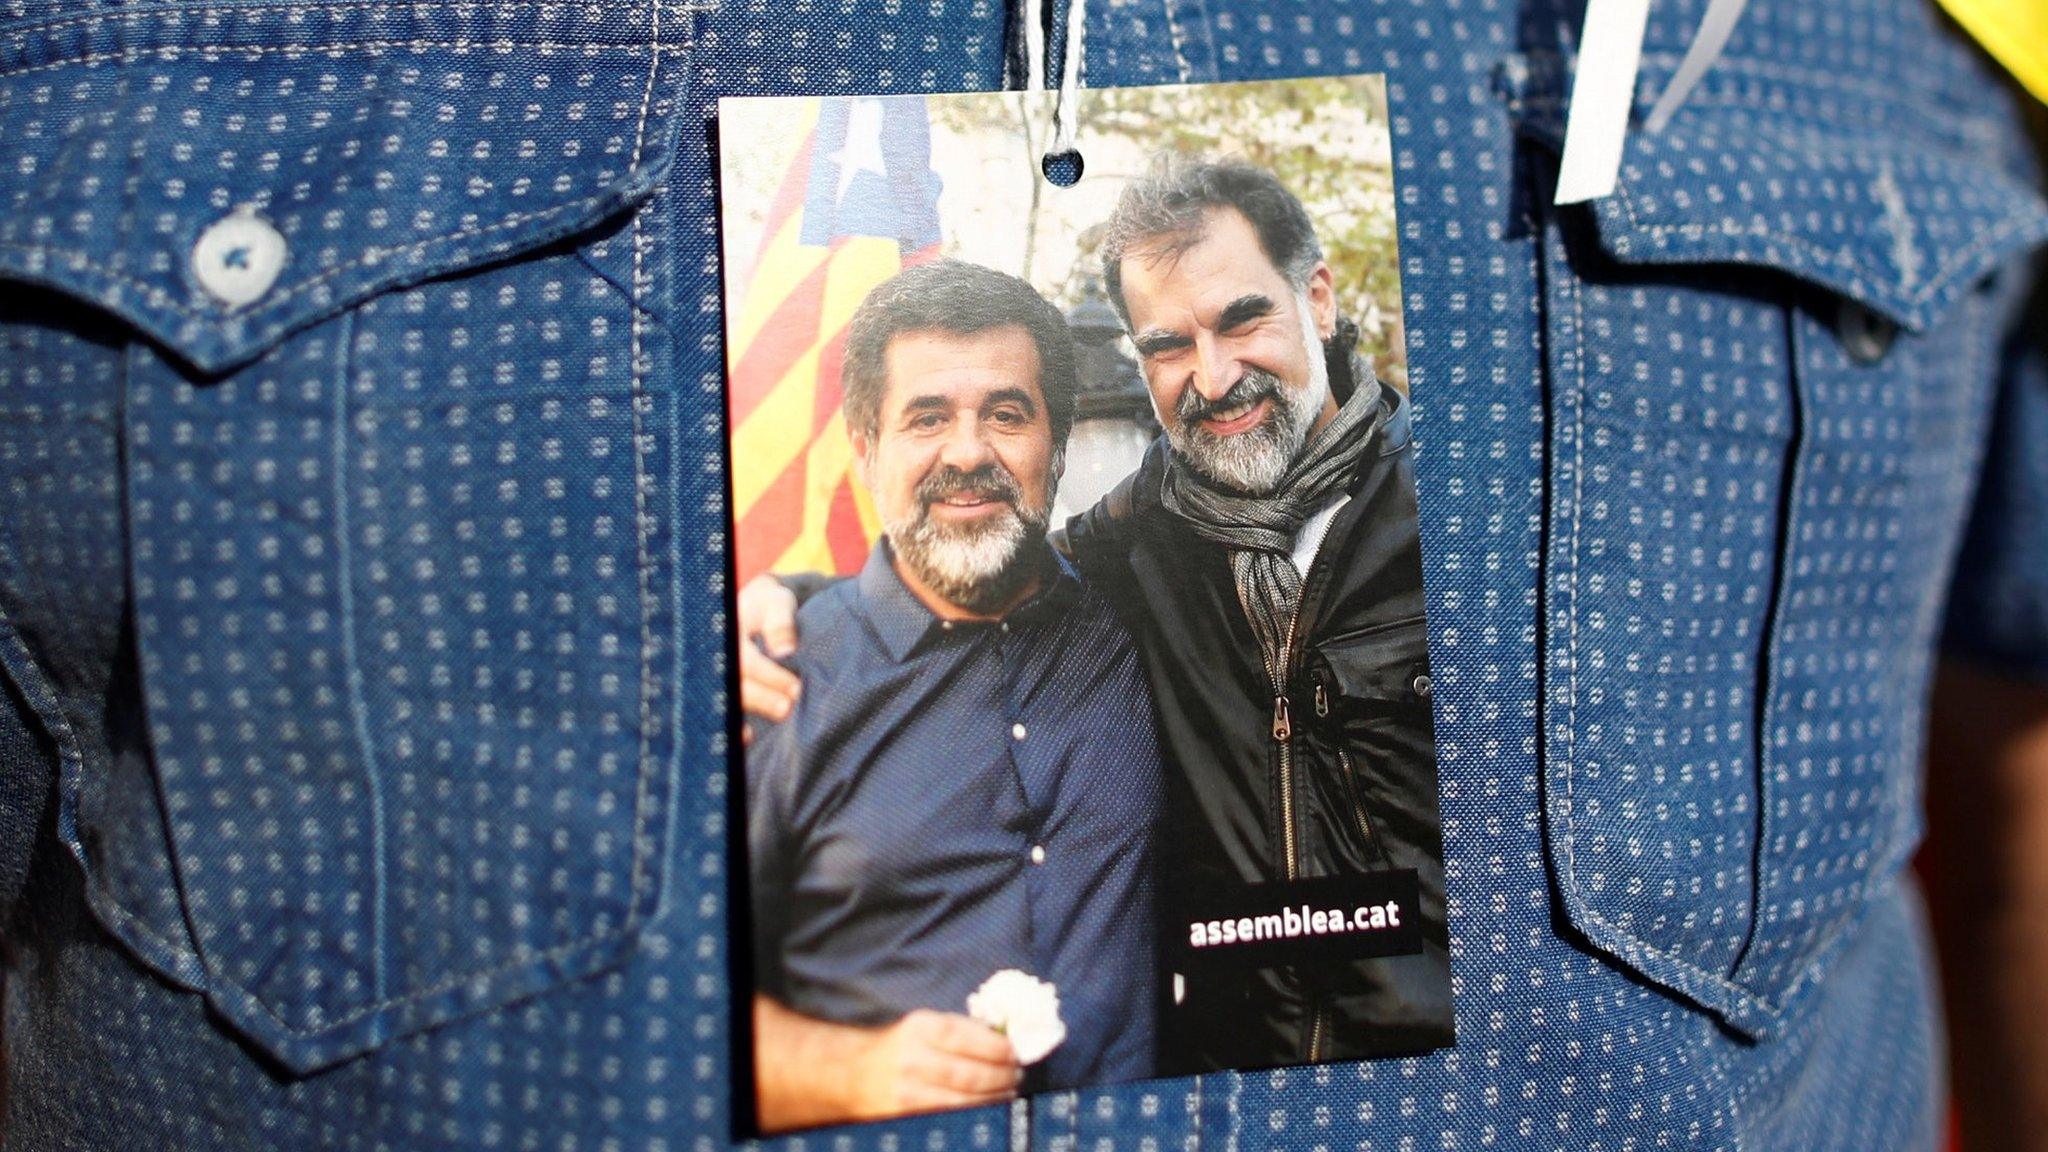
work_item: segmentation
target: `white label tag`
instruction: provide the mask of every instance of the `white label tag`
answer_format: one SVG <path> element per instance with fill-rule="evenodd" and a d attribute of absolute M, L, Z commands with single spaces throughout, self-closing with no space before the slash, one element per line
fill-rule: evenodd
<path fill-rule="evenodd" d="M 1584 202 L 1609 195 L 1616 185 L 1647 22 L 1649 0 L 1590 0 L 1584 21 L 1555 200 L 1559 205 Z"/>

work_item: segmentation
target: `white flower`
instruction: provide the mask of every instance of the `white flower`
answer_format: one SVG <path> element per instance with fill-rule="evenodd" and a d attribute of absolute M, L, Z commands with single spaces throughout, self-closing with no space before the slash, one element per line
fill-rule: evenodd
<path fill-rule="evenodd" d="M 1004 1034 L 1010 1041 L 1020 1063 L 1029 1066 L 1042 1060 L 1066 1038 L 1066 1028 L 1061 1018 L 1058 991 L 1054 985 L 1017 969 L 1005 969 L 990 976 L 967 1000 L 967 1015 Z"/>

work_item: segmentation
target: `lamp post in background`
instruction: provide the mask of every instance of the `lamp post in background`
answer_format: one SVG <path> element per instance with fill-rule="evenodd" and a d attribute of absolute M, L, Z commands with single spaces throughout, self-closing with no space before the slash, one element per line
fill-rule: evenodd
<path fill-rule="evenodd" d="M 1088 508 L 1138 466 L 1145 450 L 1160 431 L 1138 363 L 1123 351 L 1124 330 L 1097 278 L 1090 276 L 1082 285 L 1080 301 L 1066 314 L 1076 344 L 1077 390 L 1076 419 L 1068 442 L 1066 467 L 1056 500 L 1055 523 Z"/>

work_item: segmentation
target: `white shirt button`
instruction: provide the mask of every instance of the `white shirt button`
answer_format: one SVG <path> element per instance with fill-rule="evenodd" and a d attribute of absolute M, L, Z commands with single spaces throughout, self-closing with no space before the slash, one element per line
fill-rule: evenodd
<path fill-rule="evenodd" d="M 273 287 L 282 271 L 288 250 L 285 239 L 271 224 L 246 207 L 209 225 L 198 237 L 191 254 L 191 270 L 200 287 L 223 304 L 235 309 L 257 301 Z"/>
<path fill-rule="evenodd" d="M 1046 853 L 1043 845 L 1033 845 L 1030 854 L 1031 859 L 1034 864 L 1044 864 L 1046 857 Z"/>
<path fill-rule="evenodd" d="M 1027 728 L 1021 723 L 1016 723 L 1012 725 L 1011 734 L 1014 740 L 1021 741 L 1025 739 L 1027 734 Z"/>
<path fill-rule="evenodd" d="M 1010 625 L 1006 622 L 1002 622 L 999 626 L 1001 632 L 1007 634 L 1010 630 Z"/>

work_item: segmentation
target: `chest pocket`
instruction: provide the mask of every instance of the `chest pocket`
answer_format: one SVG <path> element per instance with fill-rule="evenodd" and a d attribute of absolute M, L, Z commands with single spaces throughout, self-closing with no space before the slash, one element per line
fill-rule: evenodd
<path fill-rule="evenodd" d="M 654 365 L 664 340 L 668 214 L 645 203 L 672 161 L 681 32 L 649 4 L 604 9 L 253 8 L 209 15 L 203 50 L 178 16 L 140 13 L 58 23 L 11 39 L 0 73 L 11 158 L 0 176 L 0 272 L 110 312 L 128 326 L 124 438 L 134 622 L 158 812 L 73 771 L 64 779 L 61 820 L 102 921 L 164 975 L 202 991 L 227 1023 L 293 1071 L 306 1072 L 600 969 L 623 957 L 662 905 L 673 785 L 674 581 L 669 542 L 673 397 Z"/>
<path fill-rule="evenodd" d="M 1543 224 L 1550 458 L 1542 647 L 1544 837 L 1567 919 L 1594 946 L 1752 1035 L 1768 1035 L 1824 975 L 1872 891 L 1897 872 L 1918 838 L 1917 768 L 1927 663 L 1980 440 L 1999 304 L 1985 278 L 2048 231 L 2048 212 L 2022 179 L 1982 157 L 1995 151 L 1970 129 L 1859 91 L 1853 100 L 1729 59 L 1663 134 L 1632 133 L 1619 191 L 1588 209 L 1547 210 Z M 1537 76 L 1520 108 L 1526 134 L 1554 149 L 1563 129 L 1555 79 Z"/>
<path fill-rule="evenodd" d="M 1317 810 L 1351 817 L 1369 854 L 1348 862 L 1354 869 L 1416 868 L 1423 881 L 1425 902 L 1433 909 L 1441 908 L 1441 838 L 1431 708 L 1432 686 L 1424 618 L 1419 614 L 1381 622 L 1320 641 L 1309 656 L 1310 710 L 1319 743 L 1336 763 L 1333 772 L 1312 774 L 1308 785 L 1319 790 Z M 1332 842 L 1349 842 L 1351 837 L 1332 837 Z"/>

